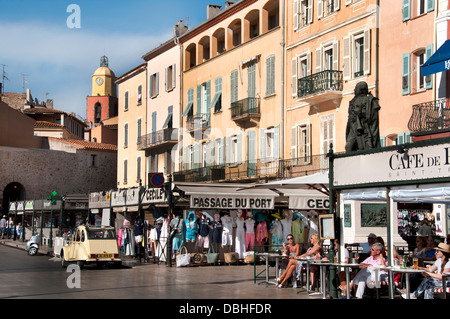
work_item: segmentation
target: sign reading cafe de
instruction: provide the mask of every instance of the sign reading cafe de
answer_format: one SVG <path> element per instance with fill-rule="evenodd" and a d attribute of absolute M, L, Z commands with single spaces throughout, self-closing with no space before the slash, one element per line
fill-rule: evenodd
<path fill-rule="evenodd" d="M 364 183 L 369 181 L 373 183 L 379 182 L 404 181 L 414 179 L 444 178 L 449 176 L 450 170 L 450 144 L 441 144 L 409 149 L 404 149 L 403 152 L 391 151 L 376 153 L 368 155 L 362 155 L 355 157 L 349 157 L 344 161 L 335 161 L 335 176 L 334 185 L 340 186 Z M 353 174 L 354 171 L 364 172 L 365 176 L 358 174 Z M 372 167 L 377 169 L 366 169 Z"/>

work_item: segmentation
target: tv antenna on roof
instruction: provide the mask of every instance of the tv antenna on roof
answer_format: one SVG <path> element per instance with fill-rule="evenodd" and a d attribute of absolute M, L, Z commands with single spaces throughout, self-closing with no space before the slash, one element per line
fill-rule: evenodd
<path fill-rule="evenodd" d="M 7 77 L 7 73 L 5 71 L 5 66 L 8 66 L 4 64 L 0 64 L 2 65 L 2 85 L 1 89 L 2 88 L 0 92 L 0 95 L 4 95 L 3 94 L 5 90 L 5 80 L 6 80 L 10 81 L 9 80 Z"/>
<path fill-rule="evenodd" d="M 23 79 L 23 93 L 25 93 L 25 85 L 27 82 L 25 79 L 26 76 L 30 76 L 29 75 L 21 73 L 21 75 Z"/>

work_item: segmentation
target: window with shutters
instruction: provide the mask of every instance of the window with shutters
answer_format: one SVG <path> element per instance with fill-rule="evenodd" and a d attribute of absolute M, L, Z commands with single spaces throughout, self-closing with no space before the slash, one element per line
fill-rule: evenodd
<path fill-rule="evenodd" d="M 124 111 L 128 111 L 129 94 L 129 92 L 127 91 L 125 91 L 124 96 Z"/>
<path fill-rule="evenodd" d="M 310 153 L 310 126 L 309 122 L 299 122 L 291 128 L 291 157 L 293 165 L 301 165 L 310 164 L 311 160 Z"/>
<path fill-rule="evenodd" d="M 139 156 L 141 155 L 137 156 L 136 163 L 136 182 L 139 182 L 141 178 L 141 156 Z"/>
<path fill-rule="evenodd" d="M 230 97 L 230 101 L 231 103 L 239 101 L 238 100 L 238 70 L 233 70 L 230 77 L 231 81 L 230 86 L 230 92 L 231 96 Z"/>
<path fill-rule="evenodd" d="M 349 35 L 343 38 L 343 80 L 349 80 L 370 74 L 371 68 L 371 41 L 370 30 L 363 30 Z"/>
<path fill-rule="evenodd" d="M 138 106 L 142 104 L 142 84 L 140 84 L 139 86 L 138 84 L 137 95 L 137 104 Z"/>
<path fill-rule="evenodd" d="M 230 146 L 229 154 L 230 158 L 229 163 L 237 163 L 239 162 L 238 155 L 238 139 L 237 135 L 234 135 L 230 137 L 230 143 L 229 148 Z"/>
<path fill-rule="evenodd" d="M 293 3 L 293 29 L 296 30 L 307 26 L 312 23 L 313 23 L 313 6 L 314 0 L 294 0 Z"/>
<path fill-rule="evenodd" d="M 317 15 L 318 19 L 320 19 L 328 16 L 332 14 L 340 9 L 340 0 L 318 0 L 317 5 Z"/>
<path fill-rule="evenodd" d="M 274 130 L 272 127 L 271 129 L 267 129 L 265 132 L 265 159 L 270 161 L 270 160 L 274 159 Z"/>
<path fill-rule="evenodd" d="M 329 115 L 323 116 L 320 119 L 320 124 L 321 132 L 320 136 L 321 142 L 321 154 L 327 154 L 330 148 L 330 144 L 335 145 L 335 117 L 334 113 Z M 328 160 L 326 157 L 322 157 L 322 161 L 321 166 L 323 168 L 328 167 Z"/>
<path fill-rule="evenodd" d="M 142 119 L 140 118 L 138 118 L 137 125 L 137 144 L 140 144 L 141 143 L 142 129 Z"/>
<path fill-rule="evenodd" d="M 432 76 L 422 76 L 422 71 L 421 66 L 432 56 L 433 52 L 433 46 L 432 44 L 424 48 L 420 48 L 416 50 L 412 53 L 406 53 L 402 55 L 402 95 L 412 94 L 424 91 L 433 87 L 432 82 Z"/>
<path fill-rule="evenodd" d="M 174 89 L 175 87 L 176 80 L 175 71 L 175 64 L 171 65 L 165 69 L 165 78 L 166 76 L 165 85 L 165 89 L 166 91 L 170 91 Z"/>
<path fill-rule="evenodd" d="M 297 56 L 292 59 L 291 66 L 291 70 L 292 74 L 291 75 L 292 79 L 291 83 L 292 87 L 292 96 L 297 97 L 298 84 L 298 80 L 311 74 L 311 52 L 307 51 L 303 51 L 305 52 L 298 53 Z"/>
<path fill-rule="evenodd" d="M 128 160 L 126 159 L 124 159 L 123 166 L 123 183 L 126 184 L 127 184 L 128 170 Z"/>
<path fill-rule="evenodd" d="M 422 74 L 421 67 L 422 65 L 425 61 L 425 50 L 423 49 L 421 50 L 417 52 L 417 51 L 413 54 L 414 64 L 413 63 L 414 78 L 415 78 L 413 82 L 415 84 L 414 91 L 418 92 L 425 89 L 425 78 Z"/>
<path fill-rule="evenodd" d="M 407 21 L 411 19 L 412 18 L 418 17 L 422 15 L 424 15 L 432 11 L 434 11 L 435 7 L 435 0 L 402 0 L 402 6 L 403 4 L 402 13 L 402 17 L 403 21 Z"/>
<path fill-rule="evenodd" d="M 266 59 L 266 95 L 271 95 L 275 94 L 275 56 L 274 55 L 270 56 Z"/>
<path fill-rule="evenodd" d="M 127 148 L 128 146 L 128 123 L 125 123 L 124 126 L 124 148 Z"/>
<path fill-rule="evenodd" d="M 156 97 L 159 93 L 159 72 L 150 75 L 149 80 L 149 96 L 152 98 Z"/>

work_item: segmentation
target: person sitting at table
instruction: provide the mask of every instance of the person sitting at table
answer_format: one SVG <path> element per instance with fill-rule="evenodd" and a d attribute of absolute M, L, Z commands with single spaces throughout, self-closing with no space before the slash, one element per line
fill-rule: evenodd
<path fill-rule="evenodd" d="M 346 272 L 343 270 L 338 273 L 339 283 L 339 289 L 341 289 L 343 295 L 346 296 L 347 291 L 346 278 Z M 350 258 L 349 257 L 349 253 L 348 249 L 344 248 L 343 253 L 343 262 L 345 263 L 349 263 Z M 339 254 L 339 243 L 338 239 L 334 239 L 334 249 L 336 256 Z M 352 280 L 355 276 L 357 272 L 352 272 L 350 268 L 350 277 Z M 323 258 L 323 260 L 328 260 L 325 258 Z"/>
<path fill-rule="evenodd" d="M 387 261 L 382 254 L 384 247 L 379 243 L 374 243 L 370 251 L 370 257 L 366 258 L 360 265 L 360 270 L 351 282 L 351 286 L 352 290 L 356 288 L 356 293 L 355 295 L 357 299 L 362 299 L 365 291 L 366 284 L 369 278 L 371 278 L 371 281 L 375 281 L 375 277 L 376 273 L 374 270 L 374 266 L 387 266 Z M 385 280 L 387 276 L 387 272 L 383 271 L 380 271 L 378 280 Z"/>
<path fill-rule="evenodd" d="M 435 246 L 436 254 L 436 260 L 433 265 L 427 265 L 427 267 L 419 267 L 419 269 L 425 271 L 421 273 L 425 277 L 422 281 L 417 289 L 412 293 L 410 293 L 410 299 L 417 299 L 423 292 L 424 296 L 424 299 L 434 299 L 434 294 L 435 288 L 442 288 L 442 273 L 450 273 L 450 245 L 444 243 L 440 243 L 437 248 Z M 400 290 L 402 298 L 406 299 L 406 290 Z M 447 287 L 449 282 L 447 280 Z"/>
<path fill-rule="evenodd" d="M 435 248 L 436 244 L 432 236 L 428 236 L 427 239 L 427 245 L 425 249 L 425 253 L 423 259 L 425 261 L 435 261 L 436 259 L 435 252 L 436 252 Z"/>
<path fill-rule="evenodd" d="M 302 262 L 298 262 L 298 260 L 294 258 L 291 258 L 286 268 L 286 269 L 280 277 L 276 279 L 279 284 L 277 288 L 281 288 L 286 285 L 287 281 L 292 275 L 296 270 L 299 275 L 301 272 Z M 310 236 L 310 241 L 312 245 L 304 254 L 296 256 L 298 257 L 296 258 L 313 257 L 322 253 L 322 248 L 320 245 L 319 234 L 315 233 Z M 311 286 L 313 286 L 315 277 L 319 270 L 318 266 L 310 267 L 311 279 Z"/>

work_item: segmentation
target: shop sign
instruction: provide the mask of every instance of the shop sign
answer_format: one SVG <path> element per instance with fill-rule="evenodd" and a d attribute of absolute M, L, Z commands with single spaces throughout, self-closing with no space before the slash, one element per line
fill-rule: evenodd
<path fill-rule="evenodd" d="M 435 145 L 408 149 L 402 154 L 396 151 L 385 152 L 338 158 L 334 159 L 334 186 L 340 186 L 384 182 L 406 181 L 439 178 L 447 178 L 450 173 L 450 144 Z"/>
<path fill-rule="evenodd" d="M 135 206 L 139 204 L 139 189 L 137 186 L 136 188 L 124 189 L 112 192 L 111 195 L 111 206 L 115 207 L 118 206 Z"/>
<path fill-rule="evenodd" d="M 320 197 L 315 197 L 295 196 L 289 196 L 289 209 L 303 209 L 310 210 L 308 209 L 328 210 L 329 208 L 329 198 L 325 197 L 326 196 Z"/>
<path fill-rule="evenodd" d="M 163 188 L 145 188 L 144 191 L 142 199 L 142 204 L 143 204 L 167 203 L 167 198 Z"/>
<path fill-rule="evenodd" d="M 109 192 L 95 192 L 89 194 L 89 208 L 97 208 L 110 207 L 110 197 L 111 197 Z"/>
<path fill-rule="evenodd" d="M 191 208 L 214 209 L 274 209 L 274 197 L 270 196 L 228 196 L 206 195 L 190 195 L 190 204 Z"/>
<path fill-rule="evenodd" d="M 126 189 L 122 189 L 124 190 L 120 190 L 112 192 L 111 193 L 111 206 L 125 206 L 126 204 Z"/>
<path fill-rule="evenodd" d="M 28 200 L 26 201 L 25 202 L 25 210 L 33 210 L 34 206 L 34 201 L 32 200 Z"/>

